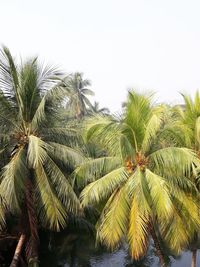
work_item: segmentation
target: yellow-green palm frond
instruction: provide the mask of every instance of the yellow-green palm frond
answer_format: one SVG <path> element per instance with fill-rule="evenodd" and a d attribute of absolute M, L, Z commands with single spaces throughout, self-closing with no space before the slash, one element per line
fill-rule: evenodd
<path fill-rule="evenodd" d="M 151 198 L 148 184 L 145 176 L 145 172 L 141 171 L 138 167 L 131 176 L 130 174 L 130 176 L 125 186 L 130 198 L 135 198 L 139 206 L 140 206 L 141 212 L 145 213 L 149 213 L 151 209 Z"/>
<path fill-rule="evenodd" d="M 73 173 L 73 177 L 76 179 L 78 186 L 82 186 L 87 184 L 88 182 L 92 182 L 119 167 L 120 167 L 121 160 L 117 157 L 100 157 L 102 158 L 90 159 L 86 160 L 86 161 L 76 168 L 74 172 Z"/>
<path fill-rule="evenodd" d="M 1 195 L 1 191 L 0 194 L 0 231 L 2 231 L 6 225 L 6 213 L 7 209 L 6 205 L 7 205 L 5 200 Z"/>
<path fill-rule="evenodd" d="M 88 120 L 86 124 L 86 139 L 87 141 L 91 140 L 103 146 L 108 152 L 110 156 L 119 156 L 120 152 L 120 140 L 122 133 L 122 126 L 120 120 L 111 117 L 99 115 L 93 118 Z"/>
<path fill-rule="evenodd" d="M 120 189 L 117 189 L 111 196 L 107 202 L 102 212 L 99 220 L 97 224 L 97 240 L 104 244 L 109 248 L 112 249 L 116 248 L 120 243 L 122 239 L 126 234 L 128 227 L 128 221 L 130 209 L 130 200 L 127 194 L 125 186 Z"/>
<path fill-rule="evenodd" d="M 28 170 L 26 164 L 26 157 L 25 152 L 23 147 L 22 147 L 17 150 L 17 151 L 11 160 L 3 169 L 1 178 L 0 189 L 1 195 L 6 201 L 8 208 L 12 211 L 16 209 L 19 210 L 19 204 L 23 198 L 24 182 L 27 177 L 28 173 Z"/>
<path fill-rule="evenodd" d="M 103 200 L 110 196 L 114 191 L 117 188 L 121 186 L 125 183 L 128 178 L 128 175 L 125 168 L 121 167 L 112 171 L 96 181 L 93 182 L 86 186 L 83 191 L 82 191 L 80 196 L 83 206 L 88 206 L 86 205 L 98 203 Z"/>
<path fill-rule="evenodd" d="M 144 153 L 148 152 L 153 142 L 155 142 L 155 140 L 157 136 L 158 131 L 160 130 L 163 122 L 163 115 L 164 115 L 162 110 L 160 110 L 159 114 L 158 112 L 152 115 L 152 116 L 147 123 L 144 136 L 141 147 L 141 149 L 143 152 Z"/>
<path fill-rule="evenodd" d="M 35 170 L 36 189 L 36 193 L 38 205 L 38 215 L 42 224 L 46 227 L 58 231 L 66 226 L 66 222 L 67 214 L 65 209 L 61 202 L 58 199 L 53 188 L 52 188 L 47 175 L 42 165 L 40 163 Z"/>
<path fill-rule="evenodd" d="M 144 256 L 146 252 L 148 247 L 149 227 L 149 215 L 148 213 L 141 210 L 136 198 L 134 196 L 131 205 L 130 219 L 129 223 L 128 240 L 130 252 L 130 254 L 132 258 L 137 260 Z"/>
<path fill-rule="evenodd" d="M 197 166 L 199 166 L 199 159 L 198 159 L 196 154 L 191 149 L 175 147 L 167 147 L 169 148 L 164 148 L 156 151 L 149 155 L 150 166 L 152 164 L 154 169 L 155 167 L 155 172 L 164 177 L 173 177 L 190 176 L 191 172 L 191 167 L 194 163 Z"/>
<path fill-rule="evenodd" d="M 151 198 L 153 212 L 157 215 L 159 219 L 163 220 L 172 216 L 172 207 L 171 194 L 170 189 L 165 179 L 164 179 L 160 176 L 152 172 L 148 169 L 146 169 L 145 175 L 148 185 L 149 189 L 149 193 Z"/>
<path fill-rule="evenodd" d="M 45 160 L 46 160 L 47 154 L 46 150 L 49 145 L 43 141 L 39 138 L 33 135 L 31 135 L 27 138 L 29 139 L 27 155 L 28 161 L 29 166 L 34 169 L 40 164 L 44 164 Z"/>

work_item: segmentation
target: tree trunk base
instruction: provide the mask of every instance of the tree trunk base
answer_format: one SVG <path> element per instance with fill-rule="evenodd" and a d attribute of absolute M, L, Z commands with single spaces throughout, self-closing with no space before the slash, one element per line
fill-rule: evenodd
<path fill-rule="evenodd" d="M 18 242 L 13 258 L 12 263 L 11 261 L 10 267 L 17 267 L 20 260 L 20 257 L 23 245 L 24 245 L 25 239 L 25 234 L 21 234 L 21 235 Z"/>

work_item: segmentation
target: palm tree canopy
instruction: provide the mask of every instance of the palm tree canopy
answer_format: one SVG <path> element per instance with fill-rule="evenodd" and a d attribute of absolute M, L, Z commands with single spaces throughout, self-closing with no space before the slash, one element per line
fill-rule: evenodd
<path fill-rule="evenodd" d="M 106 203 L 98 223 L 98 239 L 109 247 L 112 248 L 116 247 L 125 236 L 129 243 L 130 251 L 133 258 L 137 259 L 145 254 L 148 244 L 150 225 L 155 221 L 159 224 L 161 233 L 170 243 L 172 247 L 178 251 L 182 244 L 186 242 L 185 236 L 174 234 L 175 230 L 170 232 L 166 235 L 166 230 L 175 213 L 177 219 L 184 224 L 185 215 L 189 209 L 193 211 L 190 217 L 193 228 L 199 226 L 199 222 L 197 205 L 192 199 L 184 202 L 188 192 L 195 195 L 196 189 L 187 177 L 191 171 L 191 166 L 195 165 L 199 165 L 199 161 L 194 152 L 190 149 L 177 147 L 166 147 L 166 145 L 159 141 L 164 134 L 165 129 L 164 124 L 166 119 L 165 112 L 166 106 L 154 106 L 151 101 L 152 95 L 141 94 L 131 91 L 128 95 L 124 113 L 121 118 L 115 118 L 99 116 L 88 122 L 87 136 L 89 140 L 94 140 L 105 147 L 109 153 L 109 157 L 94 159 L 84 163 L 75 170 L 75 174 L 79 183 L 86 183 L 90 182 L 81 193 L 82 204 L 85 206 L 102 202 Z M 185 229 L 185 234 L 188 238 L 191 229 Z M 179 203 L 176 197 L 179 196 Z M 186 208 L 181 209 L 181 205 Z"/>
<path fill-rule="evenodd" d="M 88 96 L 93 96 L 94 94 L 92 90 L 87 87 L 91 85 L 91 84 L 89 80 L 85 79 L 83 79 L 83 73 L 77 72 L 70 75 L 65 78 L 65 89 L 66 87 L 69 93 L 69 100 L 67 104 L 67 105 L 72 112 L 72 114 L 76 116 L 76 117 L 80 117 L 86 114 L 87 110 L 88 106 L 91 110 L 92 109 L 92 105 L 89 99 L 88 100 Z"/>
<path fill-rule="evenodd" d="M 68 213 L 72 212 L 76 213 L 79 209 L 79 202 L 66 176 L 62 171 L 60 167 L 61 163 L 67 166 L 77 166 L 84 158 L 82 154 L 73 148 L 74 141 L 78 139 L 77 132 L 70 128 L 64 128 L 58 124 L 59 116 L 59 111 L 62 106 L 63 97 L 66 96 L 66 91 L 63 87 L 62 74 L 58 69 L 50 66 L 40 66 L 36 57 L 28 60 L 21 65 L 16 64 L 9 50 L 5 47 L 1 50 L 0 67 L 0 115 L 1 155 L 6 154 L 8 159 L 2 171 L 0 182 L 0 194 L 2 199 L 6 201 L 7 208 L 14 213 L 20 213 L 24 203 L 24 193 L 27 180 L 31 179 L 34 186 L 35 204 L 40 224 L 49 228 L 57 230 L 65 225 Z M 4 211 L 1 205 L 0 216 L 1 222 L 4 222 Z"/>

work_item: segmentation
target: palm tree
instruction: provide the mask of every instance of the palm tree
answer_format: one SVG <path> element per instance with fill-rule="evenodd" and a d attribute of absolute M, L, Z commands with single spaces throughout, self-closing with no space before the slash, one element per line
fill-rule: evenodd
<path fill-rule="evenodd" d="M 186 175 L 190 174 L 192 164 L 198 164 L 198 160 L 195 155 L 190 149 L 175 147 L 166 147 L 165 143 L 158 141 L 164 135 L 165 108 L 162 106 L 153 106 L 151 102 L 151 96 L 142 95 L 135 92 L 129 92 L 123 116 L 118 119 L 114 119 L 104 116 L 100 116 L 89 122 L 87 134 L 88 139 L 94 140 L 106 148 L 108 152 L 108 156 L 89 160 L 78 167 L 75 171 L 77 182 L 82 186 L 88 184 L 81 193 L 82 206 L 94 205 L 100 203 L 104 205 L 100 218 L 97 224 L 97 239 L 108 247 L 112 249 L 116 248 L 125 238 L 129 245 L 131 256 L 137 260 L 147 252 L 149 236 L 153 238 L 156 249 L 162 266 L 166 266 L 159 241 L 158 230 L 161 236 L 169 241 L 172 248 L 180 251 L 191 231 L 190 227 L 185 228 L 185 224 L 190 218 L 192 227 L 199 227 L 199 219 L 197 206 L 192 197 L 187 196 L 188 192 L 192 195 L 195 186 L 187 187 L 187 182 Z M 179 230 L 174 227 L 170 231 L 169 223 L 174 224 L 175 221 L 179 221 L 181 226 Z M 180 182 L 183 176 L 185 182 Z M 191 214 L 188 218 L 189 210 Z M 176 219 L 174 222 L 174 215 Z"/>
<path fill-rule="evenodd" d="M 62 86 L 62 74 L 56 69 L 52 67 L 39 66 L 37 58 L 28 60 L 23 65 L 17 65 L 8 48 L 3 47 L 1 51 L 0 66 L 0 116 L 1 152 L 7 154 L 7 161 L 2 170 L 0 182 L 0 196 L 6 203 L 6 210 L 20 217 L 20 235 L 18 245 L 12 262 L 10 266 L 17 266 L 22 247 L 26 247 L 26 253 L 28 264 L 38 266 L 38 244 L 39 240 L 38 231 L 38 226 L 42 226 L 49 229 L 58 230 L 66 225 L 68 215 L 72 212 L 76 214 L 79 209 L 79 202 L 65 174 L 62 172 L 61 165 L 64 164 L 65 168 L 69 166 L 75 166 L 81 162 L 83 157 L 79 152 L 72 147 L 73 140 L 77 139 L 77 133 L 72 129 L 63 128 L 58 125 L 59 113 L 59 109 L 66 91 Z M 5 224 L 6 214 L 4 205 L 0 205 L 0 221 L 1 225 Z"/>
<path fill-rule="evenodd" d="M 184 100 L 184 104 L 175 106 L 172 110 L 173 111 L 174 121 L 167 128 L 169 136 L 172 136 L 179 146 L 184 146 L 188 148 L 193 149 L 199 157 L 200 153 L 200 99 L 199 92 L 196 92 L 194 99 L 194 101 L 190 96 L 182 94 Z M 192 253 L 192 262 L 191 266 L 194 267 L 196 266 L 196 262 L 197 250 L 199 246 L 199 237 L 198 232 L 194 232 L 193 238 L 190 243 L 189 247 L 191 247 Z M 199 170 L 197 169 L 194 175 L 193 174 L 190 178 L 195 184 L 199 191 L 200 190 L 199 183 Z"/>
<path fill-rule="evenodd" d="M 89 80 L 85 79 L 83 79 L 83 73 L 77 72 L 75 73 L 70 75 L 65 78 L 65 86 L 68 90 L 69 100 L 67 104 L 67 107 L 72 111 L 72 115 L 77 117 L 75 118 L 81 118 L 85 115 L 87 114 L 87 107 L 91 108 L 92 110 L 92 105 L 89 100 L 87 96 L 93 96 L 94 94 L 92 90 L 87 88 L 87 87 L 91 85 Z"/>
<path fill-rule="evenodd" d="M 92 107 L 92 112 L 96 114 L 109 114 L 109 109 L 107 108 L 101 108 L 99 107 L 99 103 L 95 101 L 93 106 Z"/>

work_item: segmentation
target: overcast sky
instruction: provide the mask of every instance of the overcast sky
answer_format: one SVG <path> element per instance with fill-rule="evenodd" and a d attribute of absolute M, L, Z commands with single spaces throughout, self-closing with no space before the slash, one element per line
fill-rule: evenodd
<path fill-rule="evenodd" d="M 176 103 L 180 100 L 179 91 L 194 93 L 200 86 L 200 1 L 190 0 L 55 0 L 0 0 L 0 43 L 4 44 L 9 47 L 12 53 L 23 57 L 39 55 L 41 59 L 59 66 L 67 72 L 82 71 L 92 82 L 92 87 L 96 94 L 96 98 L 102 106 L 107 106 L 113 111 L 117 111 L 125 99 L 128 87 L 140 90 L 153 90 L 157 93 L 156 98 L 159 102 Z"/>

